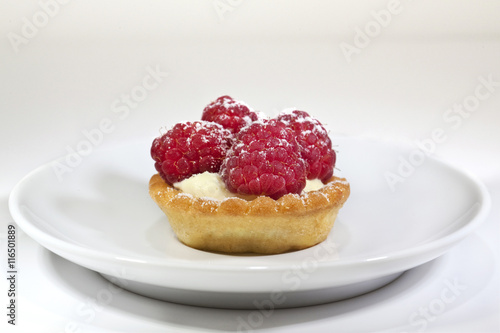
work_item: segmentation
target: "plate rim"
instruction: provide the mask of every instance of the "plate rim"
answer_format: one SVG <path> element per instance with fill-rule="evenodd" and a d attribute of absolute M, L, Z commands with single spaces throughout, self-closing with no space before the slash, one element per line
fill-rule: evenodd
<path fill-rule="evenodd" d="M 293 263 L 276 263 L 272 265 L 242 265 L 234 266 L 226 264 L 203 264 L 197 261 L 195 265 L 188 260 L 180 260 L 169 258 L 162 259 L 148 256 L 146 261 L 109 252 L 102 252 L 98 250 L 68 242 L 49 234 L 38 228 L 25 218 L 20 203 L 22 191 L 31 178 L 50 167 L 55 162 L 64 159 L 68 154 L 47 163 L 42 164 L 25 175 L 13 188 L 9 196 L 9 211 L 16 224 L 33 239 L 44 247 L 66 258 L 68 257 L 56 250 L 62 250 L 78 256 L 82 256 L 88 259 L 124 263 L 128 265 L 151 266 L 166 268 L 180 268 L 188 270 L 231 271 L 244 271 L 257 270 L 271 272 L 290 268 Z M 379 255 L 375 258 L 366 258 L 362 259 L 356 258 L 343 260 L 325 261 L 318 261 L 318 268 L 338 268 L 355 266 L 369 262 L 383 263 L 398 260 L 405 257 L 411 257 L 423 252 L 431 252 L 458 242 L 469 234 L 481 224 L 489 213 L 491 206 L 491 199 L 487 188 L 476 176 L 462 168 L 455 166 L 439 157 L 430 155 L 428 158 L 450 170 L 454 171 L 473 185 L 479 194 L 478 209 L 468 222 L 457 230 L 431 241 L 405 249 L 393 252 L 386 256 Z M 390 143 L 385 141 L 355 137 L 341 136 L 343 139 L 374 142 L 386 146 Z M 92 154 L 131 145 L 131 143 L 97 149 Z M 394 142 L 393 147 L 409 147 L 403 142 Z M 138 144 L 137 140 L 132 144 Z"/>

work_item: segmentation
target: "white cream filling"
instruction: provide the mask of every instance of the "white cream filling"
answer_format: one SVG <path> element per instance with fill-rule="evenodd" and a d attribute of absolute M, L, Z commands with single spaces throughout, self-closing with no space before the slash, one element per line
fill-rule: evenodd
<path fill-rule="evenodd" d="M 223 200 L 229 197 L 234 197 L 237 195 L 227 190 L 227 189 L 219 174 L 215 173 L 205 172 L 203 173 L 194 175 L 189 178 L 177 183 L 173 184 L 173 185 L 184 192 L 200 198 L 204 197 L 213 199 L 218 200 Z"/>
<path fill-rule="evenodd" d="M 219 174 L 217 173 L 204 172 L 204 173 L 194 175 L 189 178 L 174 184 L 175 187 L 185 193 L 193 195 L 194 197 L 203 198 L 208 198 L 218 200 L 223 200 L 230 197 L 239 197 L 238 195 L 228 191 Z M 323 183 L 318 179 L 307 180 L 303 192 L 308 192 L 317 190 L 323 187 Z"/>
<path fill-rule="evenodd" d="M 303 188 L 303 192 L 307 192 L 314 191 L 321 189 L 324 185 L 322 181 L 318 179 L 315 179 L 311 180 L 306 180 L 306 185 L 304 189 Z"/>

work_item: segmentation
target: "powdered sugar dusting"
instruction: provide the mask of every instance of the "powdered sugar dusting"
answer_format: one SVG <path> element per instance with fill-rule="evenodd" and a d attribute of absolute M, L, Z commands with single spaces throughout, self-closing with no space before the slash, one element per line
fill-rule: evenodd
<path fill-rule="evenodd" d="M 228 129 L 233 133 L 237 133 L 241 128 L 250 124 L 255 120 L 259 119 L 259 114 L 254 111 L 249 105 L 241 101 L 234 100 L 232 97 L 226 95 L 218 98 L 205 107 L 202 114 L 202 119 L 215 122 L 220 124 L 224 127 Z"/>
<path fill-rule="evenodd" d="M 176 195 L 180 197 L 194 198 L 195 197 L 191 194 L 185 192 L 181 192 Z"/>
<path fill-rule="evenodd" d="M 191 135 L 190 136 L 186 138 L 186 143 L 191 146 L 192 142 L 193 136 L 207 130 L 207 128 L 215 128 L 224 133 L 226 137 L 227 136 L 231 135 L 230 134 L 223 126 L 217 123 L 208 121 L 200 120 L 197 121 L 193 122 L 187 121 L 181 122 L 171 127 L 170 130 L 175 129 L 173 128 L 179 124 L 191 124 L 192 126 L 193 131 Z M 204 142 L 209 142 L 208 138 L 204 135 L 199 135 L 200 139 Z"/>
<path fill-rule="evenodd" d="M 250 106 L 245 103 L 241 101 L 233 100 L 225 98 L 226 99 L 216 101 L 215 105 L 220 105 L 227 109 L 239 106 L 241 106 L 245 107 L 249 110 L 253 112 L 253 110 Z"/>
<path fill-rule="evenodd" d="M 281 122 L 285 123 L 285 125 L 290 126 L 294 123 L 308 123 L 311 128 L 303 133 L 307 134 L 314 133 L 328 134 L 326 130 L 320 122 L 315 118 L 309 115 L 302 114 L 303 111 L 299 111 L 298 109 L 294 108 L 287 108 L 282 111 L 278 116 Z M 293 115 L 295 110 L 301 113 L 300 116 L 293 118 L 293 121 L 288 118 L 282 116 L 289 115 Z"/>

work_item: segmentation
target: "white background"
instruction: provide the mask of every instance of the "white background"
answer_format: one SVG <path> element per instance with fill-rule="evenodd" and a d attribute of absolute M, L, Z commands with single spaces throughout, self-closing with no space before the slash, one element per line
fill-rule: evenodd
<path fill-rule="evenodd" d="M 427 332 L 500 332 L 499 246 L 500 150 L 500 1 L 244 1 L 30 1 L 0 0 L 0 176 L 0 216 L 3 254 L 7 227 L 12 222 L 7 206 L 9 191 L 28 171 L 78 148 L 88 131 L 98 128 L 103 119 L 110 119 L 113 129 L 93 149 L 156 136 L 160 129 L 180 121 L 198 119 L 205 104 L 226 93 L 271 116 L 288 107 L 297 107 L 318 117 L 332 133 L 417 143 L 431 138 L 433 130 L 444 130 L 445 140 L 436 145 L 435 154 L 477 175 L 488 186 L 493 204 L 491 215 L 478 232 L 443 258 L 422 269 L 428 275 L 409 295 L 395 286 L 384 293 L 334 305 L 277 312 L 262 328 L 274 331 L 342 331 L 351 332 L 419 330 L 407 320 L 411 313 L 439 296 L 444 281 L 452 276 L 471 283 L 467 295 L 422 329 Z M 15 329 L 4 324 L 10 331 L 32 331 L 63 332 L 73 320 L 82 331 L 138 330 L 157 331 L 234 331 L 236 313 L 161 304 L 123 293 L 97 312 L 93 320 L 84 322 L 75 311 L 104 284 L 91 273 L 54 257 L 20 232 L 18 245 L 20 270 L 19 325 Z M 452 111 L 454 106 L 473 101 L 482 77 L 496 83 L 486 98 L 460 116 Z M 160 82 L 142 98 L 137 97 L 149 69 L 162 72 Z M 481 260 L 480 253 L 485 254 L 488 270 L 461 267 L 461 261 L 471 264 Z M 70 282 L 58 275 L 64 267 L 79 278 Z M 133 107 L 125 107 L 123 99 L 136 93 Z M 343 51 L 348 44 L 359 51 L 347 56 Z M 6 300 L 6 285 L 2 278 L 0 293 Z M 408 304 L 406 296 L 417 303 Z M 2 253 L 2 267 L 7 260 Z"/>

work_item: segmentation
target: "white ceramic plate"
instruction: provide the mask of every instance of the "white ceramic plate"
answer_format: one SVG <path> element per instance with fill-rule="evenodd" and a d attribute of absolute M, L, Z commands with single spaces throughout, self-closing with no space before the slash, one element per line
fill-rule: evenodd
<path fill-rule="evenodd" d="M 12 192 L 9 203 L 12 216 L 24 231 L 43 246 L 66 259 L 98 272 L 119 286 L 137 293 L 169 301 L 205 306 L 236 308 L 271 308 L 299 306 L 324 303 L 358 295 L 380 287 L 392 281 L 405 271 L 438 257 L 474 230 L 487 214 L 491 202 L 485 187 L 471 176 L 414 148 L 370 140 L 335 137 L 338 155 L 337 173 L 347 178 L 351 185 L 351 196 L 340 213 L 331 234 L 325 242 L 309 249 L 280 255 L 258 256 L 237 256 L 209 253 L 186 247 L 175 238 L 164 215 L 148 195 L 148 180 L 154 172 L 153 163 L 149 155 L 150 141 L 131 144 L 111 149 L 96 150 L 78 160 L 75 156 L 68 156 L 36 169 L 19 182 Z"/>

